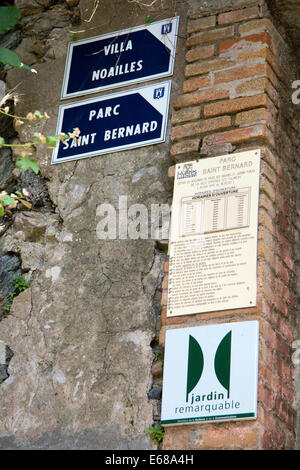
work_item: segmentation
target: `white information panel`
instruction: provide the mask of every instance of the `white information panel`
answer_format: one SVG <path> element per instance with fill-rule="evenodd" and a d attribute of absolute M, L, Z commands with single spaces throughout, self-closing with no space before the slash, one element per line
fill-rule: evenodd
<path fill-rule="evenodd" d="M 256 419 L 257 415 L 258 350 L 259 340 L 259 321 L 248 321 L 168 330 L 166 334 L 161 421 L 163 425 L 188 424 L 192 422 L 224 421 Z"/>
<path fill-rule="evenodd" d="M 257 241 L 260 157 L 260 150 L 250 151 L 178 164 L 176 166 L 169 251 L 169 263 L 168 302 L 167 317 L 256 306 L 257 292 Z"/>

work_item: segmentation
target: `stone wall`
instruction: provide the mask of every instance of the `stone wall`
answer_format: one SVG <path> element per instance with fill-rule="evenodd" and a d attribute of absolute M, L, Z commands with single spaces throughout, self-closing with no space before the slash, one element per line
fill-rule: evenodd
<path fill-rule="evenodd" d="M 171 186 L 167 174 L 169 164 L 169 132 L 165 143 L 54 166 L 50 165 L 51 149 L 37 149 L 34 155 L 41 166 L 42 183 L 47 185 L 45 191 L 33 190 L 38 183 L 17 171 L 15 183 L 25 187 L 36 196 L 44 194 L 45 203 L 39 206 L 34 200 L 34 211 L 14 212 L 2 238 L 2 256 L 16 257 L 21 263 L 19 270 L 32 285 L 15 299 L 10 312 L 0 323 L 0 340 L 13 351 L 8 370 L 9 377 L 1 385 L 0 448 L 87 449 L 150 449 L 154 447 L 146 428 L 159 418 L 159 399 L 161 392 L 160 372 L 154 383 L 151 371 L 155 352 L 160 350 L 158 340 L 162 270 L 167 255 L 161 245 L 152 239 L 126 240 L 100 240 L 95 233 L 100 218 L 96 212 L 99 205 L 109 202 L 118 210 L 119 196 L 128 196 L 128 205 L 142 203 L 147 206 L 169 202 Z M 16 50 L 23 60 L 37 70 L 37 75 L 21 69 L 8 71 L 5 78 L 7 90 L 16 87 L 20 98 L 14 110 L 20 115 L 38 109 L 50 116 L 43 131 L 47 135 L 55 134 L 57 116 L 68 42 L 72 39 L 90 37 L 146 23 L 144 18 L 150 14 L 159 20 L 177 14 L 181 16 L 180 30 L 185 32 L 185 14 L 182 2 L 177 2 L 176 9 L 172 1 L 158 2 L 150 9 L 122 0 L 95 3 L 88 1 L 50 1 L 19 0 L 14 3 L 23 11 L 20 27 L 21 41 Z M 179 73 L 183 61 L 183 41 L 179 37 L 175 76 L 173 80 L 173 94 L 183 83 Z M 24 124 L 13 137 L 15 143 L 28 141 L 33 129 Z M 14 159 L 19 155 L 15 150 Z"/>

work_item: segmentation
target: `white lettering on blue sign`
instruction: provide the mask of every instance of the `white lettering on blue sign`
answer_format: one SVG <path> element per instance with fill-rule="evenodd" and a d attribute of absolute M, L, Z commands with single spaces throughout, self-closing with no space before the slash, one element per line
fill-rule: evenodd
<path fill-rule="evenodd" d="M 106 108 L 102 108 L 100 107 L 97 112 L 97 110 L 91 110 L 89 114 L 89 121 L 90 121 L 96 116 L 95 120 L 96 119 L 101 119 L 105 118 L 110 117 L 113 115 L 119 115 L 119 112 L 120 104 L 116 104 L 113 108 L 110 106 L 104 107 Z"/>
<path fill-rule="evenodd" d="M 151 123 L 147 122 L 140 124 L 139 123 L 134 126 L 134 125 L 124 127 L 116 128 L 112 130 L 105 130 L 104 139 L 105 141 L 118 138 L 118 139 L 123 138 L 129 136 L 151 132 L 152 132 L 157 128 L 158 124 L 156 121 L 151 121 Z"/>
<path fill-rule="evenodd" d="M 60 143 L 53 151 L 52 164 L 78 159 L 90 157 L 118 151 L 131 149 L 143 146 L 162 142 L 165 140 L 171 83 L 171 81 L 150 85 L 109 95 L 99 97 L 75 103 L 65 104 L 60 107 L 56 133 L 70 134 L 74 128 L 80 128 L 80 135 Z"/>
<path fill-rule="evenodd" d="M 99 80 L 120 75 L 127 74 L 132 72 L 141 70 L 142 68 L 142 60 L 141 60 L 136 63 L 137 62 L 131 62 L 130 64 L 126 63 L 125 64 L 117 65 L 114 67 L 110 67 L 109 71 L 107 68 L 95 70 L 92 73 L 92 81 Z"/>
<path fill-rule="evenodd" d="M 67 98 L 109 89 L 168 76 L 172 75 L 174 66 L 179 18 L 174 18 L 161 20 L 153 23 L 70 43 L 68 47 L 68 51 L 61 97 Z"/>

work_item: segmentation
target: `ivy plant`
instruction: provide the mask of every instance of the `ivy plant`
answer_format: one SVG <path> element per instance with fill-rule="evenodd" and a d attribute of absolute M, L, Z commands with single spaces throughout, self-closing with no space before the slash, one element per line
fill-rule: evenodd
<path fill-rule="evenodd" d="M 165 432 L 163 426 L 160 424 L 154 424 L 156 425 L 147 428 L 148 433 L 149 433 L 154 444 L 159 445 L 163 439 L 164 437 Z"/>
<path fill-rule="evenodd" d="M 4 310 L 5 310 L 7 314 L 10 310 L 12 305 L 13 299 L 30 286 L 30 282 L 25 280 L 22 275 L 17 275 L 12 279 L 12 283 L 14 288 L 8 295 L 9 299 L 5 304 L 4 306 Z"/>

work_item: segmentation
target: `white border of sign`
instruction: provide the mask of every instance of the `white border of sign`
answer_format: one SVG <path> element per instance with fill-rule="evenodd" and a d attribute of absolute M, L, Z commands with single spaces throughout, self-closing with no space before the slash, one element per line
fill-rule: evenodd
<path fill-rule="evenodd" d="M 56 136 L 61 132 L 63 132 L 61 128 L 63 122 L 64 110 L 75 107 L 94 102 L 97 103 L 109 99 L 116 98 L 120 96 L 136 94 L 137 93 L 141 93 L 146 100 L 150 97 L 149 89 L 159 88 L 163 86 L 166 86 L 165 101 L 165 106 L 163 110 L 159 109 L 159 102 L 156 106 L 157 110 L 162 113 L 163 117 L 160 138 L 134 143 L 127 145 L 112 147 L 108 149 L 99 150 L 80 154 L 69 157 L 57 159 L 58 145 L 57 145 L 52 154 L 51 164 L 57 164 L 70 161 L 117 152 L 151 145 L 164 142 L 166 137 L 166 132 L 168 121 L 168 116 L 171 87 L 171 80 L 160 83 L 156 83 L 138 88 L 96 97 L 67 104 L 60 105 L 58 114 L 58 118 L 56 130 Z M 77 126 L 75 122 L 73 126 Z"/>
<path fill-rule="evenodd" d="M 68 48 L 61 95 L 61 99 L 65 99 L 73 97 L 96 93 L 101 91 L 105 91 L 109 89 L 118 88 L 129 85 L 170 76 L 173 74 L 175 58 L 177 38 L 178 32 L 179 18 L 177 15 L 176 17 L 164 19 L 147 25 L 143 25 L 102 35 L 69 43 Z M 67 93 L 73 50 L 74 47 L 81 44 L 90 43 L 112 37 L 145 29 L 151 29 L 151 27 L 166 23 L 166 22 L 174 21 L 174 41 L 169 46 L 171 50 L 170 57 L 169 68 L 167 72 L 151 75 L 137 79 L 129 80 L 111 85 L 84 90 L 72 93 Z"/>
<path fill-rule="evenodd" d="M 257 303 L 257 252 L 258 220 L 261 152 L 259 148 L 247 151 L 176 164 L 169 249 L 170 266 L 168 285 L 168 296 L 167 317 L 172 317 L 196 314 L 203 314 L 215 311 L 255 307 Z M 230 250 L 227 254 L 227 260 L 223 255 L 222 262 L 227 261 L 232 262 L 232 267 L 227 268 L 222 264 L 215 268 L 211 265 L 215 263 L 208 260 L 204 268 L 196 268 L 195 262 L 199 262 L 200 256 L 208 256 L 205 243 L 211 243 L 217 252 L 222 255 L 222 239 L 226 240 L 226 233 L 230 237 L 230 229 L 224 229 L 205 233 L 200 231 L 183 236 L 180 232 L 179 223 L 181 217 L 182 199 L 186 197 L 193 197 L 203 190 L 203 184 L 209 184 L 204 188 L 209 192 L 216 191 L 217 195 L 219 189 L 237 189 L 245 187 L 250 187 L 249 207 L 250 221 L 249 226 L 236 226 L 235 233 L 246 237 L 243 243 L 235 244 L 229 244 Z M 191 283 L 185 275 L 185 281 L 189 288 L 182 288 L 183 278 L 178 253 L 183 257 L 186 250 L 193 255 L 189 272 L 193 271 L 193 275 L 201 276 L 201 281 Z M 204 289 L 197 295 L 194 286 L 205 285 L 218 295 L 212 296 L 213 300 L 207 300 Z M 209 178 L 210 174 L 222 175 L 217 185 L 213 179 L 211 183 L 201 183 L 201 178 Z M 181 291 L 185 296 L 193 295 L 194 299 L 186 306 L 184 301 L 178 301 Z M 185 167 L 191 169 L 184 178 L 178 178 L 179 174 L 184 172 Z M 210 281 L 204 277 L 207 273 L 211 275 L 210 280 L 214 283 L 214 287 L 210 287 Z M 174 290 L 177 296 L 177 306 L 174 300 Z M 227 282 L 227 276 L 231 276 L 232 281 Z M 225 177 L 233 180 L 226 183 Z M 237 253 L 237 247 L 242 251 Z M 251 162 L 251 168 L 247 166 Z M 233 279 L 238 279 L 238 283 Z"/>
<path fill-rule="evenodd" d="M 243 321 L 170 329 L 166 331 L 161 422 L 163 426 L 173 426 L 200 423 L 252 420 L 257 419 L 258 360 L 259 356 L 259 321 Z M 219 358 L 226 356 L 224 348 L 220 352 L 219 348 L 230 332 L 230 354 L 224 361 L 224 368 L 229 358 L 229 366 L 226 371 L 229 372 L 228 389 L 221 382 L 216 370 L 216 356 L 219 349 Z M 188 377 L 191 371 L 193 380 L 188 386 Z M 193 340 L 194 346 L 191 351 L 191 335 Z M 201 350 L 202 362 L 198 354 Z"/>

